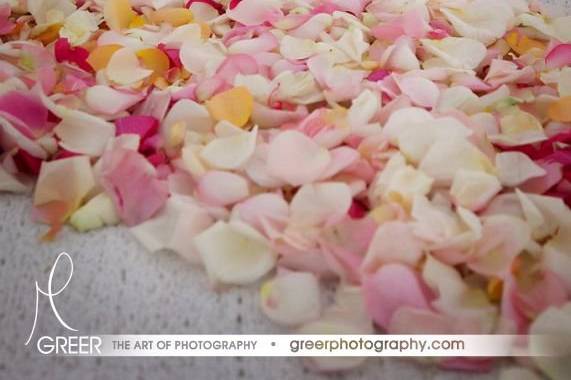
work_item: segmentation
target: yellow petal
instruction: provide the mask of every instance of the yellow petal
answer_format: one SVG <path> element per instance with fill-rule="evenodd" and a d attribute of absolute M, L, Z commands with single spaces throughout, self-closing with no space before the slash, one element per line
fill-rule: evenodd
<path fill-rule="evenodd" d="M 555 102 L 551 104 L 548 110 L 548 114 L 551 119 L 555 121 L 562 122 L 571 122 L 571 96 L 567 96 L 562 98 Z"/>
<path fill-rule="evenodd" d="M 104 19 L 106 23 L 110 29 L 118 31 L 128 28 L 133 19 L 138 15 L 132 10 L 129 0 L 107 0 L 104 5 Z"/>
<path fill-rule="evenodd" d="M 216 121 L 220 121 L 225 120 L 239 127 L 244 127 L 252 114 L 254 101 L 252 96 L 247 88 L 240 86 L 231 89 L 216 95 L 209 100 L 206 104 L 211 115 Z"/>
<path fill-rule="evenodd" d="M 59 38 L 59 32 L 63 25 L 62 23 L 56 23 L 49 26 L 43 31 L 38 35 L 33 38 L 43 43 L 45 45 L 47 45 L 51 43 Z"/>
<path fill-rule="evenodd" d="M 114 53 L 122 48 L 122 46 L 113 44 L 114 45 L 105 45 L 96 47 L 90 54 L 87 61 L 94 70 L 97 71 L 101 70 L 107 67 L 107 65 L 111 57 Z"/>
<path fill-rule="evenodd" d="M 163 8 L 152 13 L 150 17 L 152 22 L 155 24 L 168 23 L 176 27 L 187 24 L 193 21 L 193 17 L 192 13 L 189 9 L 183 8 Z"/>
<path fill-rule="evenodd" d="M 154 74 L 152 80 L 164 76 L 170 66 L 170 62 L 168 56 L 164 52 L 159 49 L 155 48 L 149 48 L 140 50 L 136 53 L 137 57 L 141 60 L 143 66 L 148 69 L 153 70 Z"/>

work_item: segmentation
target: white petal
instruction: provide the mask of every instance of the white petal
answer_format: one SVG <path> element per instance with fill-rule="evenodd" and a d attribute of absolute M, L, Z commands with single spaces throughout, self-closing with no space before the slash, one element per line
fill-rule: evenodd
<path fill-rule="evenodd" d="M 434 118 L 429 112 L 421 108 L 404 108 L 393 112 L 385 125 L 383 129 L 383 134 L 389 138 L 391 142 L 395 145 L 397 144 L 399 135 L 405 131 L 409 125 L 413 124 L 422 123 L 433 120 Z"/>
<path fill-rule="evenodd" d="M 180 51 L 180 59 L 185 69 L 192 74 L 204 74 L 208 76 L 212 76 L 225 59 L 225 57 L 221 50 L 215 45 L 211 43 L 205 43 L 193 41 L 187 41 L 182 44 Z"/>
<path fill-rule="evenodd" d="M 425 78 L 417 76 L 404 76 L 396 79 L 397 84 L 402 92 L 410 98 L 413 104 L 422 107 L 433 108 L 436 106 L 440 93 L 438 86 L 431 81 Z"/>
<path fill-rule="evenodd" d="M 318 318 L 320 314 L 320 296 L 319 283 L 317 278 L 313 273 L 297 272 L 286 272 L 263 284 L 260 291 L 261 297 L 261 307 L 266 316 L 276 323 L 288 326 L 294 326 L 309 322 Z"/>
<path fill-rule="evenodd" d="M 245 224 L 235 221 L 228 223 L 221 221 L 196 236 L 193 241 L 204 263 L 207 273 L 212 281 L 227 284 L 243 285 L 257 281 L 274 267 L 276 259 L 276 255 L 271 249 L 267 240 L 257 231 Z"/>

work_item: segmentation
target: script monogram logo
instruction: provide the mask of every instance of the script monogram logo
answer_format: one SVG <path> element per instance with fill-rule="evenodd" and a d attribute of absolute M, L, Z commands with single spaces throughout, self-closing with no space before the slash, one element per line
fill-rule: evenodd
<path fill-rule="evenodd" d="M 49 300 L 52 311 L 62 326 L 71 331 L 79 331 L 71 327 L 64 321 L 57 309 L 54 300 L 54 298 L 63 292 L 69 283 L 73 275 L 73 261 L 67 252 L 61 252 L 56 259 L 52 267 L 49 275 L 47 292 L 41 289 L 37 281 L 35 283 L 36 292 L 35 311 L 33 326 L 25 345 L 28 345 L 34 334 L 37 322 L 39 301 L 40 295 L 46 296 Z M 58 264 L 62 258 L 68 259 L 70 266 L 70 271 L 67 280 L 63 286 L 55 292 L 52 286 L 53 277 Z"/>

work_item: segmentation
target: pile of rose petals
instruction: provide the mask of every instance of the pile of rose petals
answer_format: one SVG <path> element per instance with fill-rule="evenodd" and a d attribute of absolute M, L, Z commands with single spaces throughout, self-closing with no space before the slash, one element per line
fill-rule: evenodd
<path fill-rule="evenodd" d="M 83 232 L 123 222 L 150 251 L 171 250 L 203 267 L 214 285 L 244 285 L 267 279 L 261 289 L 261 309 L 273 321 L 302 333 L 546 334 L 571 334 L 571 50 L 571 17 L 554 18 L 541 13 L 540 5 L 522 0 L 101 0 L 15 0 L 0 6 L 0 191 L 27 192 L 33 187 L 34 219 L 50 226 L 43 239 L 53 239 L 65 223 Z M 554 379 L 564 379 L 571 372 L 570 361 L 539 357 L 528 363 Z M 490 370 L 493 361 L 452 358 L 436 362 L 446 369 Z M 324 371 L 358 366 L 364 358 L 318 358 L 310 364 Z M 333 302 L 323 302 L 324 284 L 337 287 Z"/>

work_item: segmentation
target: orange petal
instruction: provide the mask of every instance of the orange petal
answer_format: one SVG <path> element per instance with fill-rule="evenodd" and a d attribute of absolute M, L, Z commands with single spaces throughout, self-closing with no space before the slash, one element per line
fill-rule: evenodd
<path fill-rule="evenodd" d="M 45 45 L 47 45 L 51 43 L 59 38 L 59 32 L 63 25 L 62 23 L 58 23 L 51 25 L 44 30 L 43 32 L 38 35 L 33 38 L 43 43 Z"/>
<path fill-rule="evenodd" d="M 132 10 L 129 0 L 106 0 L 104 6 L 104 19 L 106 23 L 110 29 L 118 31 L 128 28 L 130 24 L 137 14 Z"/>
<path fill-rule="evenodd" d="M 170 62 L 168 56 L 164 52 L 159 49 L 155 48 L 149 48 L 137 51 L 136 55 L 140 59 L 143 66 L 147 69 L 153 70 L 152 80 L 165 75 L 168 70 L 170 66 Z"/>
<path fill-rule="evenodd" d="M 548 115 L 552 120 L 560 122 L 571 122 L 571 96 L 566 96 L 551 104 L 548 110 Z"/>
<path fill-rule="evenodd" d="M 106 68 L 109 61 L 111 57 L 114 53 L 123 47 L 120 45 L 102 45 L 104 46 L 99 46 L 94 49 L 90 54 L 87 61 L 93 68 L 96 72 L 103 69 Z"/>
<path fill-rule="evenodd" d="M 520 33 L 515 30 L 506 35 L 505 39 L 509 46 L 514 51 L 519 55 L 523 55 L 533 49 L 539 49 L 538 54 L 542 54 L 546 47 L 546 45 L 544 42 L 530 38 Z"/>
<path fill-rule="evenodd" d="M 163 8 L 152 13 L 150 17 L 152 22 L 155 24 L 168 23 L 176 27 L 190 23 L 193 19 L 193 14 L 189 9 L 183 8 Z"/>
<path fill-rule="evenodd" d="M 128 29 L 137 28 L 143 27 L 146 23 L 146 21 L 144 17 L 140 15 L 138 15 L 134 17 L 129 24 Z"/>
<path fill-rule="evenodd" d="M 239 127 L 243 127 L 248 121 L 252 114 L 254 101 L 252 96 L 247 88 L 239 86 L 218 94 L 211 98 L 206 104 L 211 116 L 218 121 L 225 120 Z"/>

